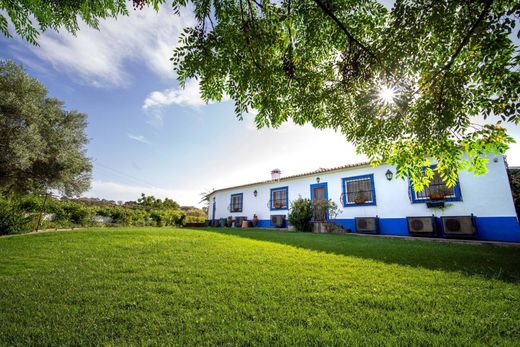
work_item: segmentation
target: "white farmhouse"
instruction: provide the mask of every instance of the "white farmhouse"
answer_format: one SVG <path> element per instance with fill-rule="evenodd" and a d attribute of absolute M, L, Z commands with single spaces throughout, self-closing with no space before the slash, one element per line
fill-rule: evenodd
<path fill-rule="evenodd" d="M 315 201 L 331 198 L 342 210 L 332 221 L 326 214 L 315 215 L 315 221 L 325 220 L 338 225 L 347 231 L 396 235 L 407 235 L 449 237 L 470 237 L 485 240 L 520 242 L 520 228 L 513 201 L 504 157 L 491 157 L 488 167 L 489 173 L 480 177 L 464 171 L 460 173 L 457 186 L 450 189 L 445 186 L 437 175 L 429 186 L 419 193 L 411 189 L 409 180 L 395 179 L 395 167 L 387 165 L 372 167 L 367 163 L 348 165 L 330 169 L 324 169 L 282 178 L 280 170 L 273 170 L 271 180 L 215 190 L 209 196 L 208 220 L 213 223 L 219 223 L 220 219 L 231 217 L 241 226 L 240 219 L 252 221 L 255 214 L 258 219 L 257 227 L 287 227 L 287 217 L 290 211 L 290 202 L 300 196 Z"/>

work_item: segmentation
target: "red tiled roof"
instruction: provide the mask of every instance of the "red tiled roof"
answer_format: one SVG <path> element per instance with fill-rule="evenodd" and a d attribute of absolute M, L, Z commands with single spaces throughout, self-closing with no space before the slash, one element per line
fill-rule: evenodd
<path fill-rule="evenodd" d="M 354 168 L 369 165 L 369 162 L 360 162 L 362 163 L 349 164 L 332 168 L 321 168 L 315 171 L 298 174 L 284 177 L 274 180 L 273 179 L 246 184 L 235 186 L 217 189 L 208 194 L 208 196 L 215 192 L 244 187 L 262 184 L 272 183 L 284 181 L 295 178 L 299 177 L 315 175 L 315 174 L 336 171 L 350 168 Z"/>

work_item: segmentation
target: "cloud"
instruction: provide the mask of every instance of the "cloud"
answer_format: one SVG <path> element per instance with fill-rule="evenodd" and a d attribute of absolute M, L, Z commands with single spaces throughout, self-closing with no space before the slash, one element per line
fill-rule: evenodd
<path fill-rule="evenodd" d="M 164 90 L 165 91 L 155 91 L 149 94 L 142 106 L 144 110 L 154 107 L 160 107 L 172 105 L 187 106 L 197 108 L 206 104 L 200 96 L 200 90 L 198 80 L 192 79 L 185 84 L 185 88 L 178 87 Z"/>
<path fill-rule="evenodd" d="M 149 144 L 151 143 L 142 135 L 135 135 L 128 133 L 127 136 L 131 139 L 142 143 Z"/>
<path fill-rule="evenodd" d="M 194 79 L 190 79 L 185 83 L 185 87 L 183 88 L 179 86 L 161 91 L 154 91 L 150 93 L 144 101 L 142 108 L 148 118 L 148 123 L 154 126 L 162 126 L 164 117 L 162 108 L 173 105 L 184 107 L 190 107 L 198 111 L 203 106 L 214 103 L 211 100 L 208 104 L 200 97 L 200 88 L 198 80 Z M 221 102 L 225 102 L 230 100 L 229 95 L 223 95 Z"/>
<path fill-rule="evenodd" d="M 151 8 L 146 8 L 142 10 L 133 10 L 129 2 L 129 16 L 121 16 L 116 19 L 111 18 L 100 21 L 99 30 L 89 27 L 83 23 L 79 25 L 80 29 L 75 36 L 63 30 L 59 33 L 50 30 L 42 34 L 38 41 L 40 46 L 36 47 L 26 43 L 27 48 L 41 60 L 50 62 L 56 71 L 66 71 L 84 83 L 98 87 L 118 87 L 127 86 L 131 83 L 132 77 L 125 69 L 125 64 L 131 61 L 142 63 L 150 70 L 163 78 L 172 79 L 176 77 L 170 59 L 174 48 L 178 46 L 178 38 L 184 27 L 194 25 L 194 19 L 191 8 L 183 9 L 180 16 L 176 16 L 172 11 L 170 4 L 164 4 L 157 13 Z"/>
<path fill-rule="evenodd" d="M 86 197 L 94 197 L 107 199 L 117 201 L 128 201 L 135 200 L 140 197 L 141 193 L 163 199 L 167 197 L 176 201 L 181 205 L 186 206 L 199 206 L 200 196 L 201 191 L 194 190 L 170 189 L 164 188 L 133 185 L 128 185 L 111 181 L 94 180 L 89 191 L 82 195 Z"/>

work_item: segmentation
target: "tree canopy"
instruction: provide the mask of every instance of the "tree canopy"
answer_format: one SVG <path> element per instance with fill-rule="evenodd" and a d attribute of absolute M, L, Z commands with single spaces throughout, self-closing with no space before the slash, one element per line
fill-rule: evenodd
<path fill-rule="evenodd" d="M 427 167 L 433 161 L 438 162 L 437 169 L 448 185 L 455 185 L 458 171 L 465 169 L 478 174 L 486 173 L 487 155 L 504 153 L 512 141 L 500 122 L 518 123 L 520 85 L 519 48 L 512 40 L 520 13 L 520 5 L 514 0 L 457 1 L 451 0 L 397 0 L 390 11 L 376 0 L 232 0 L 194 0 L 191 4 L 198 24 L 185 30 L 171 59 L 182 83 L 191 78 L 198 78 L 204 100 L 220 100 L 227 94 L 236 102 L 235 112 L 239 118 L 254 110 L 257 127 L 278 126 L 291 118 L 298 125 L 309 123 L 318 128 L 332 128 L 339 131 L 375 164 L 382 162 L 397 165 L 397 174 L 401 177 L 410 176 L 416 189 L 421 189 L 433 176 L 433 171 Z M 108 0 L 105 10 L 114 15 L 127 11 L 110 12 L 114 3 L 124 9 L 125 3 Z M 157 7 L 161 0 L 134 0 L 135 7 L 151 4 Z M 173 7 L 188 6 L 186 0 L 173 0 Z M 102 16 L 97 11 L 90 11 L 93 17 Z M 66 15 L 62 21 L 67 26 Z M 53 20 L 59 22 L 59 14 Z"/>
<path fill-rule="evenodd" d="M 10 192 L 16 193 L 37 192 L 49 189 L 55 189 L 67 196 L 76 195 L 88 189 L 90 183 L 91 163 L 86 155 L 85 146 L 88 141 L 85 133 L 86 123 L 86 115 L 75 111 L 64 111 L 62 102 L 56 99 L 47 97 L 47 91 L 44 86 L 24 72 L 23 68 L 10 61 L 0 61 L 0 193 L 6 194 Z"/>

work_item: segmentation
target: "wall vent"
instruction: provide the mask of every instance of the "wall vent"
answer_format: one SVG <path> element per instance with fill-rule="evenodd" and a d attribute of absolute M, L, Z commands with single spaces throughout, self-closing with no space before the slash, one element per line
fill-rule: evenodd
<path fill-rule="evenodd" d="M 287 216 L 283 215 L 271 215 L 271 226 L 278 228 L 282 228 L 284 225 L 285 217 Z"/>
<path fill-rule="evenodd" d="M 441 217 L 443 229 L 443 233 L 445 237 L 450 238 L 475 238 L 477 230 L 476 229 L 474 217 L 473 215 L 469 216 L 447 216 Z"/>
<path fill-rule="evenodd" d="M 432 237 L 437 236 L 437 230 L 434 216 L 420 216 L 418 217 L 407 217 L 407 221 L 408 229 L 409 233 L 414 236 L 428 236 Z"/>
<path fill-rule="evenodd" d="M 378 217 L 356 217 L 355 219 L 356 231 L 358 233 L 367 233 L 374 234 L 379 233 L 379 228 Z"/>
<path fill-rule="evenodd" d="M 239 216 L 235 217 L 235 225 L 233 225 L 237 228 L 241 228 L 242 224 L 242 221 L 246 220 L 247 222 L 247 217 L 243 216 Z"/>

